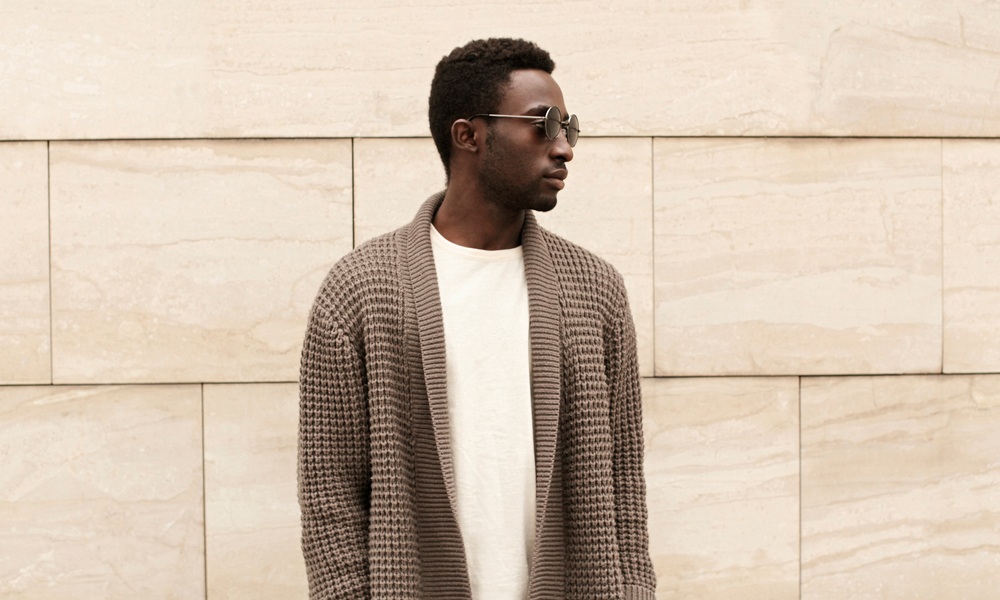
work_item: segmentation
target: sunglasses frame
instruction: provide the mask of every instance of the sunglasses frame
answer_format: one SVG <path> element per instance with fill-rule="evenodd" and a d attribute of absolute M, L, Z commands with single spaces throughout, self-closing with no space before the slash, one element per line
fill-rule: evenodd
<path fill-rule="evenodd" d="M 565 129 L 567 141 L 571 148 L 575 146 L 578 140 L 580 131 L 578 117 L 574 114 L 569 115 L 565 121 L 561 120 L 562 115 L 561 110 L 555 106 L 550 106 L 543 117 L 524 115 L 482 114 L 473 115 L 466 120 L 471 120 L 479 117 L 529 119 L 538 122 L 544 122 L 544 129 L 547 139 L 554 140 L 558 137 L 560 131 Z"/>

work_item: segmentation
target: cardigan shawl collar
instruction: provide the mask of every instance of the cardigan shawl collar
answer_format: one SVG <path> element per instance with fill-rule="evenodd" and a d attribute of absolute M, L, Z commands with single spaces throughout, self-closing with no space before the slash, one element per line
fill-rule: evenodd
<path fill-rule="evenodd" d="M 421 431 L 420 407 L 415 407 L 414 418 L 418 475 L 418 495 L 422 501 L 418 526 L 421 542 L 419 552 L 424 571 L 424 593 L 433 598 L 471 598 L 463 546 L 457 525 L 455 484 L 449 433 L 445 345 L 441 305 L 430 237 L 432 218 L 444 197 L 443 191 L 428 198 L 398 241 L 406 247 L 399 253 L 405 294 L 411 296 L 412 304 L 408 301 L 406 328 L 417 333 L 420 353 L 409 360 L 411 384 L 425 388 L 433 432 Z M 535 599 L 559 597 L 562 593 L 560 564 L 562 551 L 560 501 L 561 489 L 557 454 L 560 396 L 560 313 L 557 275 L 549 248 L 532 213 L 528 211 L 525 216 L 521 237 L 529 300 L 529 331 L 531 358 L 531 390 L 533 411 L 536 469 L 536 542 L 528 597 Z M 428 460 L 436 458 L 440 469 L 440 477 Z M 435 483 L 443 483 L 445 502 L 440 489 L 432 489 Z"/>

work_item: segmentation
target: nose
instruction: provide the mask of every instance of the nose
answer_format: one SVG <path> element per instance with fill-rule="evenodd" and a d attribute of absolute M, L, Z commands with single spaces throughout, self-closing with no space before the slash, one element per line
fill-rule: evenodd
<path fill-rule="evenodd" d="M 567 132 L 565 128 L 563 128 L 553 141 L 550 147 L 552 156 L 561 158 L 565 162 L 570 162 L 573 158 L 573 148 L 568 144 Z"/>

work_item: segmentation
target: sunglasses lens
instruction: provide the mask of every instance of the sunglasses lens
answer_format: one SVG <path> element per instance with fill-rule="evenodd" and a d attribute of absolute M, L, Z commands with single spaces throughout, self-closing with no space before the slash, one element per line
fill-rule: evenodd
<path fill-rule="evenodd" d="M 570 115 L 569 121 L 566 132 L 567 132 L 567 141 L 572 148 L 576 145 L 579 135 L 579 122 L 576 115 Z"/>
<path fill-rule="evenodd" d="M 558 135 L 562 127 L 561 118 L 561 113 L 558 107 L 552 106 L 547 111 L 545 115 L 545 131 L 546 137 L 550 140 L 554 140 Z"/>

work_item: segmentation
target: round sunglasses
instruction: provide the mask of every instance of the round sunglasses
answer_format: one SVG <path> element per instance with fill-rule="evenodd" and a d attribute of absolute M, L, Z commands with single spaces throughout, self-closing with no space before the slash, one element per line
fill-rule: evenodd
<path fill-rule="evenodd" d="M 528 119 L 533 120 L 539 124 L 544 123 L 544 130 L 546 137 L 550 140 L 555 140 L 561 130 L 565 129 L 567 141 L 571 147 L 575 146 L 579 136 L 579 120 L 575 114 L 569 116 L 567 120 L 563 122 L 561 112 L 559 108 L 555 106 L 550 106 L 546 111 L 544 117 L 517 115 L 487 114 L 478 114 L 468 117 L 470 121 L 478 117 Z"/>

